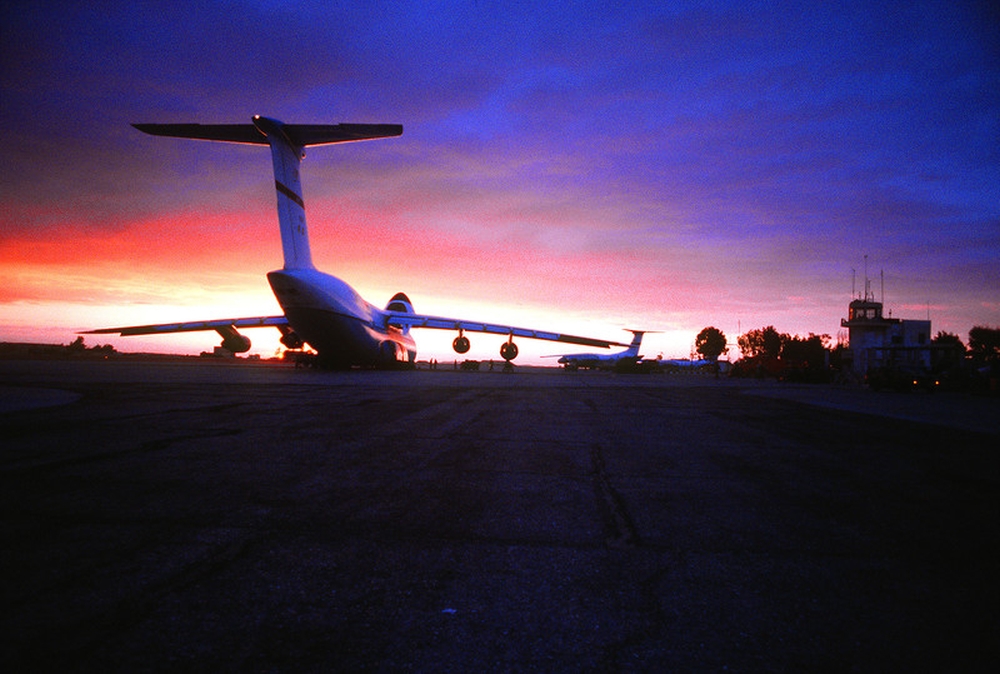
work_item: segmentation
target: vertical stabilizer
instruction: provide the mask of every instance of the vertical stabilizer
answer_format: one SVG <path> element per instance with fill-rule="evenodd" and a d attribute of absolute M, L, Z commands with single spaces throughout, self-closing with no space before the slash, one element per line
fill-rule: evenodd
<path fill-rule="evenodd" d="M 643 336 L 648 331 L 628 330 L 633 333 L 633 338 L 627 350 L 621 355 L 637 355 L 640 348 Z"/>
<path fill-rule="evenodd" d="M 304 269 L 313 268 L 301 188 L 299 165 L 304 155 L 304 148 L 295 144 L 285 132 L 281 123 L 275 120 L 258 116 L 253 119 L 254 124 L 267 138 L 271 149 L 277 199 L 277 209 L 283 252 L 285 269 Z"/>
<path fill-rule="evenodd" d="M 402 126 L 391 124 L 360 124 L 308 125 L 285 124 L 280 121 L 255 115 L 252 124 L 133 124 L 139 130 L 150 135 L 263 145 L 271 145 L 279 222 L 283 249 L 285 269 L 313 269 L 307 230 L 300 178 L 299 165 L 307 146 L 349 142 L 398 136 L 402 134 Z"/>

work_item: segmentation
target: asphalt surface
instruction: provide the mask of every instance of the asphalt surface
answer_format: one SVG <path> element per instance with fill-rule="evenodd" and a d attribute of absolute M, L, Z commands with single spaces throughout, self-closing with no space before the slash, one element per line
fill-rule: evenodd
<path fill-rule="evenodd" d="M 207 363 L 170 364 L 0 361 L 0 497 L 3 507 L 3 612 L 0 623 L 6 671 L 887 671 L 994 671 L 1000 661 L 1000 492 L 998 400 L 951 394 L 906 394 L 679 376 L 547 372 L 473 373 L 445 371 L 329 373 Z"/>

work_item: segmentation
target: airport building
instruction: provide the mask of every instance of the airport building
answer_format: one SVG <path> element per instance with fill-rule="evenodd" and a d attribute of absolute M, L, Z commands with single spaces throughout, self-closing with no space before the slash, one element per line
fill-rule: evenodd
<path fill-rule="evenodd" d="M 845 367 L 861 377 L 876 368 L 911 368 L 928 369 L 932 366 L 931 345 L 931 320 L 906 320 L 883 316 L 883 302 L 877 302 L 867 292 L 865 299 L 855 299 L 849 304 L 848 319 L 841 319 L 841 326 L 849 331 L 849 345 L 845 356 L 847 360 Z"/>

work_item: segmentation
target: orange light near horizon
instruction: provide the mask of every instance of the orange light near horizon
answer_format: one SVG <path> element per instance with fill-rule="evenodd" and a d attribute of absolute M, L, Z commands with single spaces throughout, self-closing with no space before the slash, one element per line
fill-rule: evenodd
<path fill-rule="evenodd" d="M 652 248 L 602 249 L 569 235 L 569 226 L 550 213 L 549 232 L 506 223 L 494 209 L 473 213 L 494 223 L 471 239 L 460 226 L 440 228 L 420 225 L 427 214 L 415 216 L 397 202 L 384 213 L 370 206 L 326 200 L 310 203 L 310 229 L 316 266 L 346 280 L 374 305 L 381 306 L 397 291 L 407 292 L 419 312 L 626 341 L 631 338 L 622 328 L 665 330 L 664 335 L 648 334 L 641 352 L 649 357 L 690 357 L 695 334 L 710 324 L 723 330 L 735 343 L 734 325 L 739 317 L 749 329 L 773 323 L 783 332 L 823 320 L 802 296 L 757 308 L 769 318 L 758 326 L 741 308 L 746 299 L 738 292 L 720 292 L 700 270 L 706 265 L 706 252 L 684 251 L 683 262 Z M 280 241 L 272 210 L 227 213 L 176 213 L 132 223 L 115 232 L 68 230 L 43 240 L 0 242 L 0 259 L 8 280 L 0 289 L 0 324 L 23 335 L 35 325 L 49 335 L 51 326 L 65 327 L 69 342 L 80 329 L 281 313 L 263 275 L 281 266 Z M 210 332 L 142 338 L 143 349 L 191 352 L 209 351 L 220 341 Z M 418 357 L 453 357 L 451 332 L 416 330 Z M 521 340 L 520 363 L 549 354 L 589 351 L 569 345 Z M 269 357 L 278 347 L 277 330 L 248 330 L 254 353 Z M 500 336 L 473 336 L 473 358 L 499 357 Z M 139 338 L 99 337 L 123 350 L 138 350 Z M 243 221 L 254 225 L 234 227 L 231 223 Z"/>

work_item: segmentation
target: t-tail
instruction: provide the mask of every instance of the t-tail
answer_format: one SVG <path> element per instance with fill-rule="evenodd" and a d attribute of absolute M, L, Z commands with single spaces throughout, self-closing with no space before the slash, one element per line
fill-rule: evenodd
<path fill-rule="evenodd" d="M 402 125 L 378 124 L 287 125 L 277 120 L 254 115 L 251 124 L 226 125 L 178 124 L 134 124 L 135 128 L 152 135 L 241 143 L 269 145 L 271 149 L 277 197 L 277 206 L 285 269 L 313 269 L 300 178 L 299 164 L 308 146 L 399 136 L 402 132 Z"/>
<path fill-rule="evenodd" d="M 627 349 L 620 355 L 624 356 L 637 356 L 640 348 L 643 336 L 647 331 L 631 330 L 627 330 L 633 333 L 633 338 Z"/>

